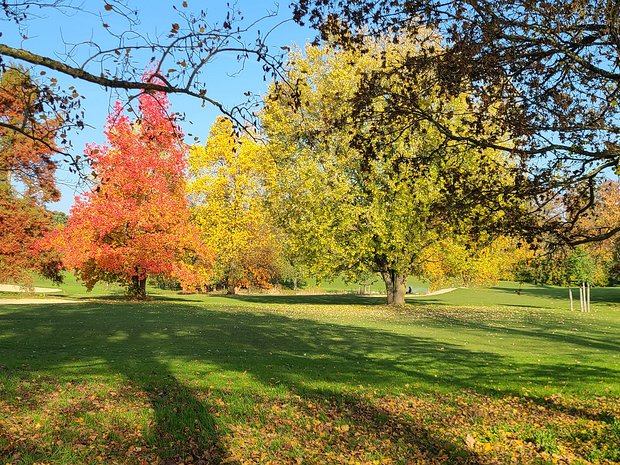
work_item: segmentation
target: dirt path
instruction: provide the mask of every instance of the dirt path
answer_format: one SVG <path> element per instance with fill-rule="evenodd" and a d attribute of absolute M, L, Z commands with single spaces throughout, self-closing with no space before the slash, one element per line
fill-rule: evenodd
<path fill-rule="evenodd" d="M 0 284 L 0 292 L 25 293 L 49 293 L 62 292 L 62 289 L 56 288 L 51 288 L 39 287 L 29 288 L 17 285 L 5 284 Z"/>
<path fill-rule="evenodd" d="M 443 288 L 445 289 L 441 289 L 424 294 L 419 294 L 409 295 L 406 297 L 426 297 L 444 294 L 455 290 L 459 288 Z"/>
<path fill-rule="evenodd" d="M 24 304 L 56 304 L 75 303 L 78 301 L 53 297 L 51 298 L 0 298 L 0 305 L 5 304 L 5 305 Z M 51 293 L 62 292 L 62 289 L 41 287 L 27 288 L 16 285 L 4 284 L 0 284 L 0 292 L 46 294 Z"/>
<path fill-rule="evenodd" d="M 45 304 L 59 304 L 76 303 L 81 302 L 77 300 L 73 300 L 58 298 L 0 298 L 0 305 L 6 305 Z"/>

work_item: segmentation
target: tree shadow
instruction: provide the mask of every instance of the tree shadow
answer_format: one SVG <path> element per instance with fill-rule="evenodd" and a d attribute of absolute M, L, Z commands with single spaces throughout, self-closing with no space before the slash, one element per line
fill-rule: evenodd
<path fill-rule="evenodd" d="M 568 287 L 559 287 L 542 285 L 537 287 L 529 286 L 518 290 L 520 296 L 527 296 L 538 297 L 562 301 L 568 303 L 569 299 L 568 292 Z M 620 304 L 620 287 L 610 288 L 612 287 L 600 288 L 593 287 L 591 290 L 591 303 L 614 305 L 612 304 Z M 503 286 L 491 287 L 491 289 L 507 293 L 514 294 L 518 289 Z M 579 290 L 577 286 L 572 286 L 573 296 L 576 301 L 576 306 L 579 306 Z"/>
<path fill-rule="evenodd" d="M 22 377 L 44 372 L 47 380 L 54 379 L 54 370 L 65 374 L 59 378 L 70 385 L 92 377 L 121 374 L 128 385 L 144 394 L 153 411 L 151 427 L 145 433 L 146 446 L 157 452 L 161 465 L 176 464 L 191 458 L 193 463 L 218 464 L 228 455 L 218 434 L 213 414 L 214 407 L 204 400 L 198 400 L 190 388 L 179 380 L 166 363 L 155 356 L 162 353 L 155 344 L 143 344 L 144 337 L 151 328 L 145 328 L 137 321 L 125 320 L 120 314 L 101 314 L 109 308 L 117 308 L 121 304 L 88 302 L 83 304 L 34 306 L 30 309 L 18 308 L 12 313 L 0 312 L 0 331 L 5 337 L 0 339 L 0 352 L 5 352 L 9 363 L 3 366 L 4 374 Z M 46 458 L 45 453 L 35 441 L 27 445 L 30 455 Z M 149 304 L 129 303 L 122 301 L 122 308 L 148 309 Z M 37 406 L 36 399 L 31 398 L 28 405 Z M 6 351 L 3 343 L 8 341 L 11 347 Z"/>
<path fill-rule="evenodd" d="M 220 296 L 233 302 L 238 301 L 260 304 L 299 305 L 354 305 L 363 306 L 386 305 L 386 297 L 383 295 L 368 295 L 350 294 L 329 293 L 325 294 L 283 294 L 279 295 L 265 294 L 258 294 L 246 295 L 242 294 L 226 296 Z"/>
<path fill-rule="evenodd" d="M 53 306 L 8 307 L 0 312 L 0 345 L 7 371 L 14 375 L 43 373 L 69 377 L 87 378 L 117 373 L 146 392 L 154 413 L 150 441 L 163 457 L 175 458 L 184 454 L 216 464 L 228 453 L 215 425 L 217 406 L 210 404 L 208 396 L 198 396 L 174 365 L 191 366 L 204 371 L 207 378 L 214 369 L 247 374 L 264 386 L 280 386 L 309 398 L 319 397 L 329 401 L 337 396 L 341 386 L 363 385 L 388 390 L 410 384 L 419 386 L 419 392 L 466 390 L 497 396 L 522 396 L 519 387 L 525 379 L 541 386 L 551 381 L 557 385 L 575 380 L 595 384 L 601 380 L 620 383 L 620 371 L 591 366 L 567 366 L 561 363 L 539 364 L 516 362 L 491 351 L 472 350 L 447 341 L 398 333 L 386 329 L 291 317 L 271 312 L 247 311 L 239 308 L 214 311 L 199 305 L 148 302 L 144 304 L 91 302 L 67 307 Z M 376 418 L 373 428 L 387 431 L 392 427 L 405 430 L 409 442 L 427 458 L 438 461 L 448 450 L 456 463 L 484 463 L 484 459 L 458 443 L 449 441 L 420 424 L 411 422 L 365 403 L 358 395 L 351 394 L 340 408 L 338 415 L 360 422 Z M 577 336 L 568 337 L 514 328 L 501 328 L 507 332 L 521 336 L 544 338 L 576 346 L 596 347 L 609 351 L 618 351 L 618 344 Z M 456 330 L 495 331 L 499 329 L 480 321 L 467 322 L 439 315 L 434 318 L 435 324 L 448 325 Z M 573 411 L 575 415 L 585 416 L 586 412 Z"/>
<path fill-rule="evenodd" d="M 109 361 L 110 367 L 114 372 L 122 374 L 132 385 L 139 386 L 146 394 L 153 411 L 153 425 L 146 435 L 146 441 L 149 446 L 155 449 L 162 458 L 160 465 L 177 464 L 180 458 L 186 459 L 190 456 L 193 463 L 218 464 L 226 457 L 226 451 L 217 432 L 216 424 L 211 411 L 215 408 L 202 400 L 198 400 L 192 391 L 188 386 L 180 382 L 167 365 L 153 358 L 145 359 L 117 358 Z M 140 366 L 149 366 L 149 372 L 145 372 Z"/>

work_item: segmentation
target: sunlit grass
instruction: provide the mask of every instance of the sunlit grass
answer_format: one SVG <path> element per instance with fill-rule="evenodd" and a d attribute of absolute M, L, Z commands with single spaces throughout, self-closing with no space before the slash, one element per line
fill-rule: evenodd
<path fill-rule="evenodd" d="M 514 458 L 521 463 L 564 461 L 571 463 L 612 463 L 620 458 L 620 289 L 593 290 L 593 312 L 569 312 L 561 289 L 523 286 L 504 282 L 494 289 L 465 289 L 430 298 L 412 297 L 404 310 L 385 307 L 379 297 L 296 295 L 184 296 L 165 291 L 142 303 L 95 299 L 69 305 L 0 305 L 0 463 L 159 463 L 197 462 L 212 463 L 381 463 L 506 463 Z"/>

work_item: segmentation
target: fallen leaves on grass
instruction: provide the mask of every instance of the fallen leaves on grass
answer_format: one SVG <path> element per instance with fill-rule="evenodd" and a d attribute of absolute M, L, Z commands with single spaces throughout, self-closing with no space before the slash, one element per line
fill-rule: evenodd
<path fill-rule="evenodd" d="M 557 396 L 541 399 L 522 396 L 488 397 L 472 391 L 455 394 L 419 394 L 412 390 L 385 394 L 363 388 L 336 393 L 316 391 L 273 397 L 258 393 L 242 393 L 226 390 L 191 390 L 179 384 L 160 387 L 150 392 L 129 384 L 121 389 L 84 383 L 60 384 L 51 390 L 47 383 L 24 381 L 27 391 L 12 399 L 0 401 L 0 457 L 3 463 L 19 463 L 25 455 L 43 463 L 158 463 L 162 465 L 183 464 L 361 464 L 365 465 L 408 464 L 465 464 L 546 463 L 611 465 L 620 461 L 620 404 L 617 399 L 603 397 L 588 401 Z M 233 412 L 231 405 L 240 396 L 248 397 L 243 413 Z M 194 421 L 196 427 L 190 428 L 189 422 L 174 424 L 176 416 Z M 212 430 L 205 432 L 206 422 L 213 420 Z"/>

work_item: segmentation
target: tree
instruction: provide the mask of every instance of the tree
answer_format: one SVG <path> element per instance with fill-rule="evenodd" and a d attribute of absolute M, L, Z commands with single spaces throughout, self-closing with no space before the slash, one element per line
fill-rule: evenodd
<path fill-rule="evenodd" d="M 55 165 L 52 160 L 54 142 L 58 128 L 58 121 L 45 118 L 40 109 L 40 97 L 35 84 L 26 71 L 20 68 L 9 68 L 0 75 L 0 234 L 2 238 L 0 246 L 0 280 L 14 280 L 26 283 L 31 281 L 30 271 L 35 271 L 55 281 L 60 281 L 58 257 L 52 253 L 36 254 L 35 242 L 54 227 L 52 215 L 44 207 L 45 203 L 58 200 L 60 195 L 55 182 Z M 36 139 L 7 129 L 5 126 L 23 120 L 24 130 L 36 135 Z"/>
<path fill-rule="evenodd" d="M 567 270 L 568 278 L 570 283 L 591 283 L 594 272 L 594 262 L 592 258 L 583 247 L 576 247 L 568 257 L 567 262 Z"/>
<path fill-rule="evenodd" d="M 469 242 L 450 237 L 442 238 L 424 250 L 420 259 L 422 272 L 421 274 L 431 281 L 434 288 L 443 285 L 450 285 L 493 284 L 502 279 L 514 279 L 518 265 L 533 256 L 533 251 L 522 241 L 514 238 L 501 235 L 491 240 L 483 241 L 484 246 L 472 247 Z"/>
<path fill-rule="evenodd" d="M 593 270 L 587 281 L 598 286 L 610 285 L 614 282 L 615 256 L 619 241 L 618 237 L 612 237 L 601 240 L 585 243 L 575 248 L 569 246 L 559 247 L 545 240 L 541 241 L 541 246 L 537 255 L 528 266 L 523 268 L 525 280 L 542 283 L 560 285 L 567 285 L 576 282 L 570 275 L 570 256 L 574 254 L 576 250 L 582 250 L 592 262 Z M 616 182 L 608 180 L 596 187 L 594 194 L 594 202 L 592 207 L 581 215 L 575 224 L 573 232 L 574 236 L 583 238 L 600 236 L 602 232 L 606 231 L 620 224 L 620 185 Z M 559 216 L 565 214 L 563 208 L 556 211 L 552 210 L 548 213 Z"/>
<path fill-rule="evenodd" d="M 40 205 L 30 198 L 17 197 L 13 195 L 7 189 L 0 189 L 0 235 L 2 239 L 0 243 L 0 282 L 14 281 L 27 285 L 32 285 L 31 272 L 35 272 L 44 277 L 58 283 L 62 282 L 60 256 L 53 250 L 40 251 L 36 243 L 47 233 L 53 230 L 53 223 L 51 215 Z"/>
<path fill-rule="evenodd" d="M 261 34 L 262 25 L 268 32 L 276 27 L 276 11 L 266 13 L 264 17 L 246 20 L 234 4 L 228 5 L 226 13 L 218 22 L 206 8 L 198 9 L 192 8 L 196 2 L 169 2 L 170 9 L 161 15 L 170 17 L 169 28 L 162 30 L 148 30 L 143 25 L 140 10 L 128 0 L 109 0 L 97 2 L 97 6 L 73 0 L 26 0 L 18 2 L 0 2 L 0 13 L 4 31 L 0 39 L 0 69 L 5 70 L 14 62 L 27 66 L 32 73 L 40 77 L 34 84 L 40 97 L 40 112 L 63 123 L 59 145 L 49 144 L 48 148 L 62 154 L 70 170 L 82 173 L 84 159 L 72 153 L 69 131 L 82 129 L 86 125 L 82 97 L 75 86 L 75 81 L 93 84 L 103 89 L 124 92 L 122 100 L 130 103 L 142 92 L 159 92 L 189 96 L 207 105 L 212 105 L 241 125 L 247 119 L 251 119 L 257 102 L 256 97 L 247 92 L 248 98 L 237 105 L 227 106 L 207 89 L 207 69 L 222 55 L 235 57 L 241 71 L 249 61 L 259 61 L 265 75 L 279 75 L 281 49 L 274 53 L 267 45 L 268 34 Z M 64 41 L 53 51 L 36 49 L 29 37 L 34 23 L 47 15 L 87 24 L 95 19 L 93 26 L 101 29 L 72 43 Z M 26 114 L 16 120 L 0 119 L 0 127 L 17 134 L 24 135 L 45 144 L 47 140 L 30 126 L 30 115 Z M 143 69 L 154 69 L 148 80 L 142 80 Z"/>
<path fill-rule="evenodd" d="M 601 232 L 620 225 L 620 183 L 609 180 L 596 187 L 593 205 L 591 209 L 581 216 L 575 227 L 575 231 L 582 237 L 599 236 Z M 591 257 L 594 263 L 594 271 L 589 281 L 597 285 L 610 285 L 614 279 L 614 268 L 618 265 L 615 261 L 615 255 L 620 246 L 620 237 L 615 236 L 591 243 L 586 243 L 582 245 Z"/>
<path fill-rule="evenodd" d="M 573 309 L 572 298 L 572 292 L 570 289 L 570 283 L 579 283 L 580 295 L 580 305 L 581 311 L 590 311 L 590 284 L 592 283 L 595 268 L 595 264 L 593 259 L 583 247 L 577 247 L 572 252 L 568 258 L 567 263 L 567 271 L 569 283 L 569 296 L 571 303 L 571 310 Z"/>
<path fill-rule="evenodd" d="M 215 251 L 215 280 L 224 284 L 229 294 L 235 294 L 240 286 L 252 284 L 268 286 L 270 280 L 278 275 L 280 258 L 279 238 L 264 204 L 266 181 L 272 174 L 272 161 L 262 146 L 247 135 L 239 135 L 228 118 L 220 117 L 214 123 L 205 146 L 195 146 L 191 149 L 189 162 L 191 180 L 189 186 L 192 202 L 192 219 L 201 231 L 202 240 Z"/>
<path fill-rule="evenodd" d="M 168 101 L 163 93 L 142 93 L 139 99 L 139 118 L 132 121 L 122 111 L 122 106 L 118 102 L 109 117 L 105 133 L 108 145 L 89 145 L 85 152 L 91 161 L 96 186 L 89 192 L 77 198 L 65 228 L 58 231 L 51 242 L 62 245 L 65 266 L 74 270 L 90 290 L 98 280 L 128 283 L 129 294 L 138 298 L 146 298 L 146 280 L 149 275 L 175 276 L 187 287 L 196 284 L 196 267 L 202 263 L 208 264 L 208 255 L 204 253 L 189 222 L 189 211 L 186 198 L 185 177 L 186 150 L 180 129 L 168 115 Z"/>
<path fill-rule="evenodd" d="M 305 285 L 305 281 L 309 276 L 308 270 L 303 256 L 298 256 L 291 247 L 291 243 L 282 238 L 281 245 L 281 252 L 280 256 L 281 262 L 279 266 L 281 283 L 286 286 L 292 288 L 292 290 L 297 291 L 299 286 Z M 298 249 L 296 253 L 300 253 Z"/>
<path fill-rule="evenodd" d="M 276 83 L 268 97 L 262 119 L 278 168 L 272 199 L 273 210 L 287 234 L 292 252 L 305 258 L 314 274 L 325 277 L 344 271 L 352 276 L 374 271 L 381 274 L 386 284 L 388 304 L 403 305 L 407 275 L 421 274 L 424 254 L 433 244 L 448 238 L 466 243 L 473 248 L 485 246 L 507 221 L 517 229 L 524 219 L 523 204 L 514 197 L 512 187 L 515 180 L 512 169 L 515 163 L 506 153 L 488 149 L 483 150 L 458 143 L 447 143 L 432 124 L 418 121 L 408 123 L 401 118 L 386 120 L 381 113 L 389 105 L 384 94 L 372 95 L 361 109 L 356 96 L 364 84 L 364 76 L 378 69 L 396 67 L 418 52 L 420 40 L 431 40 L 435 34 L 428 30 L 423 37 L 401 37 L 398 47 L 387 41 L 366 41 L 365 53 L 331 48 L 307 47 L 304 58 L 299 51 L 290 56 L 291 69 L 285 83 Z M 466 117 L 464 95 L 444 103 L 443 124 L 449 127 L 462 125 Z M 440 95 L 427 96 L 425 104 L 429 109 L 440 104 Z M 383 85 L 398 88 L 403 82 L 390 76 Z"/>
<path fill-rule="evenodd" d="M 596 179 L 606 177 L 611 169 L 618 170 L 620 162 L 620 133 L 618 95 L 620 91 L 620 10 L 616 1 L 574 0 L 543 1 L 515 0 L 432 0 L 421 2 L 413 0 L 363 0 L 355 2 L 312 0 L 297 0 L 295 12 L 296 20 L 301 23 L 307 21 L 321 32 L 321 37 L 349 48 L 366 50 L 365 36 L 382 37 L 387 33 L 397 41 L 404 34 L 414 34 L 429 27 L 437 28 L 444 35 L 439 48 L 431 40 L 421 46 L 419 54 L 397 66 L 385 66 L 367 74 L 357 96 L 363 102 L 369 89 L 377 88 L 379 82 L 386 82 L 385 76 L 409 77 L 410 86 L 391 90 L 385 86 L 376 90 L 386 92 L 391 102 L 385 118 L 407 117 L 412 121 L 429 121 L 446 139 L 464 141 L 484 147 L 505 148 L 520 154 L 527 163 L 531 188 L 530 198 L 539 202 L 541 209 L 559 198 L 566 200 L 565 216 L 546 223 L 545 227 L 573 245 L 610 237 L 620 231 L 620 225 L 610 225 L 593 237 L 584 237 L 573 230 L 579 217 L 594 204 Z M 427 76 L 430 71 L 434 82 L 447 97 L 468 93 L 473 127 L 482 128 L 488 121 L 502 130 L 464 133 L 459 127 L 443 125 L 435 110 L 429 111 L 426 106 L 426 97 L 418 85 L 418 76 Z M 513 136 L 509 147 L 500 140 L 506 132 Z"/>

